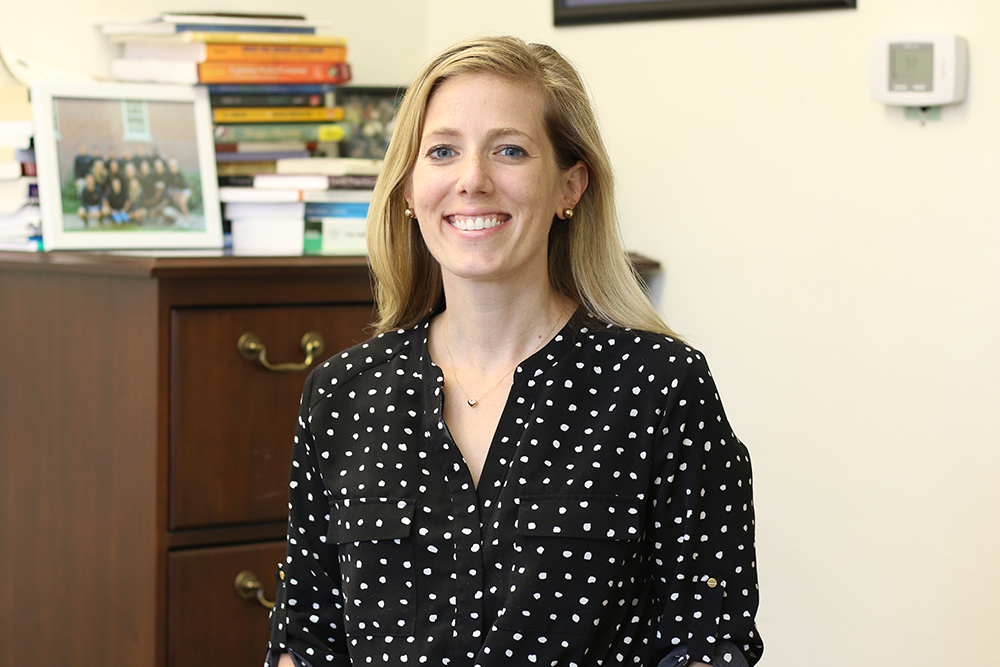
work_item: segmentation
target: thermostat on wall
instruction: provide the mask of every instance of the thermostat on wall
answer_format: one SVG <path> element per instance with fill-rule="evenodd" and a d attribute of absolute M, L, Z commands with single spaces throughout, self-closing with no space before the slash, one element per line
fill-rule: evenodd
<path fill-rule="evenodd" d="M 874 37 L 872 43 L 870 61 L 870 79 L 871 95 L 875 100 L 891 105 L 913 107 L 928 107 L 959 103 L 965 99 L 968 79 L 968 43 L 962 36 L 934 33 L 908 33 Z"/>

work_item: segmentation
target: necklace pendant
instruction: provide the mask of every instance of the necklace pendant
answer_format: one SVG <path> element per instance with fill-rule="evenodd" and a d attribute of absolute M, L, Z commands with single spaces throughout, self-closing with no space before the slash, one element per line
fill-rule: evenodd
<path fill-rule="evenodd" d="M 467 401 L 470 407 L 474 408 L 478 405 L 478 401 L 475 399 L 471 399 L 471 398 L 467 400 Z"/>

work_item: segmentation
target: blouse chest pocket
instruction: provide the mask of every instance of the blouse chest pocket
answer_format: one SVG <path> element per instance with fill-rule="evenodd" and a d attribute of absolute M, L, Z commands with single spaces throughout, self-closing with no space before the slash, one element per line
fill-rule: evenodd
<path fill-rule="evenodd" d="M 524 632 L 589 633 L 609 615 L 626 612 L 619 600 L 631 600 L 630 589 L 634 585 L 636 571 L 643 559 L 641 502 L 636 498 L 609 496 L 571 497 L 536 496 L 519 498 L 514 562 L 510 571 L 512 593 L 498 622 L 502 628 Z"/>
<path fill-rule="evenodd" d="M 413 635 L 415 614 L 415 582 L 411 533 L 415 502 L 410 499 L 360 498 L 360 499 L 331 499 L 328 540 L 338 545 L 344 603 L 345 629 L 349 636 Z"/>

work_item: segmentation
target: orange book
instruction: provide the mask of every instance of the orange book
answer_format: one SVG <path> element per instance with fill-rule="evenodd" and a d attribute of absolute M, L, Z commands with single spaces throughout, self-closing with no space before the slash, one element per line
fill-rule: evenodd
<path fill-rule="evenodd" d="M 268 62 L 312 62 L 339 63 L 346 62 L 346 47 L 340 46 L 271 45 L 267 44 L 217 44 L 206 44 L 206 61 L 245 61 Z"/>
<path fill-rule="evenodd" d="M 198 81 L 205 84 L 222 83 L 324 83 L 342 84 L 350 81 L 351 75 L 349 64 L 345 62 L 325 62 L 321 63 L 303 62 L 206 62 L 198 64 Z"/>
<path fill-rule="evenodd" d="M 260 43 L 186 43 L 168 44 L 136 42 L 124 44 L 123 54 L 124 58 L 153 58 L 171 60 L 183 60 L 195 62 L 215 62 L 220 61 L 233 62 L 346 62 L 347 50 L 345 45 L 278 44 Z"/>

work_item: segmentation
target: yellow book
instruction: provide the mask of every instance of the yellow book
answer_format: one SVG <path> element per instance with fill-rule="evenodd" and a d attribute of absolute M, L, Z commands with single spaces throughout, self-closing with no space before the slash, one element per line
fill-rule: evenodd
<path fill-rule="evenodd" d="M 315 122 L 338 121 L 343 119 L 344 111 L 342 107 L 233 107 L 213 109 L 213 122 L 218 123 L 250 123 L 273 122 Z"/>
<path fill-rule="evenodd" d="M 255 175 L 256 174 L 272 174 L 276 172 L 276 161 L 270 160 L 271 161 L 235 162 L 223 162 L 216 165 L 217 176 Z"/>

